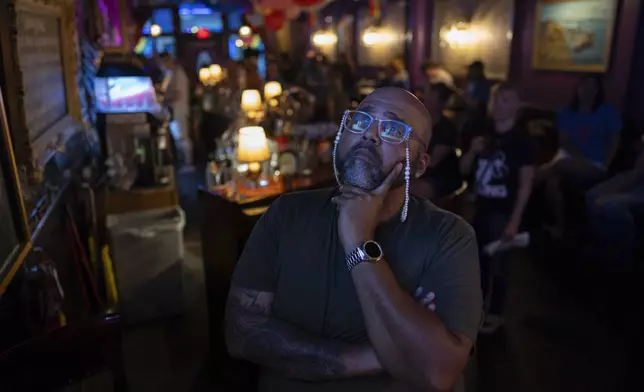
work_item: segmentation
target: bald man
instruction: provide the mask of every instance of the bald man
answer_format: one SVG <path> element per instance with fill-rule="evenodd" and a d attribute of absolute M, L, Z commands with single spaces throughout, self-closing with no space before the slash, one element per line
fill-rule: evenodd
<path fill-rule="evenodd" d="M 228 300 L 226 320 L 226 340 L 230 355 L 257 363 L 261 368 L 259 391 L 449 391 L 460 377 L 476 337 L 482 306 L 476 240 L 472 229 L 458 217 L 435 207 L 428 201 L 409 196 L 408 185 L 411 178 L 421 176 L 428 164 L 427 145 L 431 137 L 431 119 L 423 104 L 411 94 L 399 88 L 382 88 L 369 95 L 355 111 L 346 111 L 336 139 L 334 161 L 339 187 L 332 189 L 284 195 L 274 203 L 255 226 L 236 268 Z"/>

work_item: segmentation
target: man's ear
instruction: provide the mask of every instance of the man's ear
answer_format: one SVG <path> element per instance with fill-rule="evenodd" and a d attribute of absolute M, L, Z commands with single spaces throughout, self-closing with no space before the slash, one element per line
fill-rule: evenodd
<path fill-rule="evenodd" d="M 425 152 L 421 152 L 419 155 L 418 161 L 418 165 L 416 173 L 412 173 L 413 177 L 417 179 L 421 177 L 425 172 L 427 169 L 429 162 L 430 157 L 428 156 L 430 155 Z"/>

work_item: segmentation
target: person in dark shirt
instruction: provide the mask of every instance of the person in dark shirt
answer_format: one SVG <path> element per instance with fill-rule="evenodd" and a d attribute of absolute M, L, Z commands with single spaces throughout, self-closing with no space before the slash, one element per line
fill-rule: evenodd
<path fill-rule="evenodd" d="M 496 240 L 511 241 L 519 231 L 525 207 L 531 194 L 535 170 L 535 162 L 534 153 L 528 135 L 515 124 L 520 103 L 517 91 L 509 84 L 500 84 L 493 97 L 491 112 L 493 120 L 482 127 L 482 133 L 473 138 L 469 150 L 461 159 L 461 170 L 464 175 L 474 175 L 475 192 L 477 197 L 474 225 L 479 242 L 483 292 L 486 299 L 487 315 L 481 332 L 493 332 L 501 325 L 503 308 L 507 286 L 507 277 L 504 270 L 494 276 L 491 272 L 492 258 L 482 250 L 486 245 Z M 495 261 L 503 268 L 507 264 L 506 253 L 501 253 Z"/>
<path fill-rule="evenodd" d="M 409 178 L 422 176 L 429 159 L 425 151 L 431 135 L 431 119 L 423 104 L 406 90 L 390 87 L 376 90 L 359 105 L 358 111 L 346 111 L 334 147 L 334 166 L 339 188 L 282 195 L 265 213 L 255 227 L 234 272 L 226 313 L 226 340 L 230 355 L 252 361 L 261 367 L 259 391 L 371 391 L 449 390 L 459 379 L 477 335 L 482 303 L 474 231 L 461 218 L 433 206 L 429 201 L 407 195 Z M 435 312 L 421 305 L 434 298 Z"/>
<path fill-rule="evenodd" d="M 602 244 L 598 248 L 606 259 L 625 264 L 631 263 L 634 259 L 634 253 L 637 243 L 637 231 L 635 215 L 635 210 L 644 213 L 644 134 L 640 140 L 634 143 L 639 152 L 631 168 L 595 186 L 586 194 L 587 208 L 592 231 L 597 244 Z"/>
<path fill-rule="evenodd" d="M 423 95 L 425 99 L 425 104 L 431 114 L 433 122 L 432 137 L 427 152 L 430 158 L 428 167 L 422 177 L 413 183 L 412 193 L 417 196 L 431 199 L 444 196 L 458 189 L 462 182 L 456 150 L 458 134 L 456 126 L 447 118 L 443 115 L 443 111 L 452 93 L 445 84 L 439 83 L 431 86 Z"/>

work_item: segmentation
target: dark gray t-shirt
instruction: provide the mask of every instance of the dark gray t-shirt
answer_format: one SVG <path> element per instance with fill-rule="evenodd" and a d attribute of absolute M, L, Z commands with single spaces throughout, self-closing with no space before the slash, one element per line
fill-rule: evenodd
<path fill-rule="evenodd" d="M 360 305 L 351 276 L 344 262 L 345 254 L 338 236 L 336 206 L 330 202 L 336 190 L 326 189 L 285 195 L 277 200 L 261 218 L 253 230 L 236 268 L 232 282 L 235 286 L 274 293 L 272 316 L 321 337 L 353 343 L 368 342 L 368 336 Z M 458 216 L 437 208 L 427 200 L 411 197 L 407 222 L 401 223 L 398 215 L 378 227 L 375 238 L 382 246 L 385 258 L 401 287 L 411 295 L 418 286 L 436 294 L 436 313 L 450 331 L 463 334 L 475 341 L 481 316 L 482 304 L 476 239 L 472 228 Z M 399 384 L 388 375 L 322 383 L 306 383 L 288 379 L 280 374 L 266 370 L 261 373 L 260 391 L 402 391 Z"/>

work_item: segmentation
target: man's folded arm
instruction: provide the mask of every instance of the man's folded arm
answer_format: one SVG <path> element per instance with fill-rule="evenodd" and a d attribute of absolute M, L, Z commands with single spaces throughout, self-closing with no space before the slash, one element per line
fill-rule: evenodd
<path fill-rule="evenodd" d="M 271 316 L 271 308 L 273 300 L 273 293 L 233 286 L 230 291 L 226 307 L 225 336 L 229 354 L 236 358 L 247 360 L 259 365 L 282 373 L 291 378 L 307 381 L 321 381 L 376 374 L 382 370 L 371 345 L 356 345 L 320 338 Z"/>

